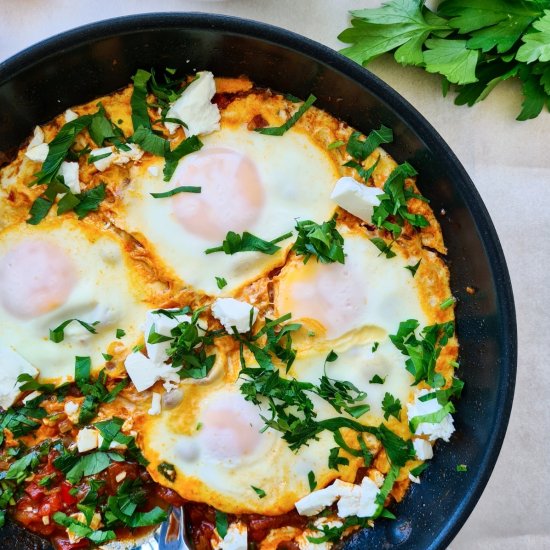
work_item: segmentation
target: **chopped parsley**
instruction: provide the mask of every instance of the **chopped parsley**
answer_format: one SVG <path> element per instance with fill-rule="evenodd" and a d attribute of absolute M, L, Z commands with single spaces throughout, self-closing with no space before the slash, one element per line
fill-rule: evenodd
<path fill-rule="evenodd" d="M 216 247 L 205 250 L 205 254 L 209 254 L 217 252 L 223 252 L 228 255 L 232 255 L 239 252 L 245 252 L 250 251 L 259 252 L 270 255 L 274 254 L 281 248 L 275 244 L 282 241 L 292 236 L 291 232 L 285 234 L 270 241 L 267 241 L 250 233 L 245 231 L 242 236 L 232 231 L 229 231 L 221 246 Z"/>
<path fill-rule="evenodd" d="M 149 193 L 154 198 L 165 198 L 170 197 L 182 192 L 191 193 L 201 193 L 201 187 L 193 186 L 179 186 L 169 191 L 158 193 Z"/>
<path fill-rule="evenodd" d="M 345 143 L 345 142 L 341 140 L 337 140 L 330 143 L 327 147 L 328 150 L 332 150 L 340 147 L 346 144 Z"/>
<path fill-rule="evenodd" d="M 397 333 L 390 336 L 391 342 L 407 357 L 406 368 L 414 377 L 414 385 L 424 380 L 433 388 L 440 388 L 446 383 L 443 375 L 435 371 L 436 363 L 442 349 L 454 334 L 454 323 L 450 321 L 445 323 L 432 325 L 424 327 L 419 337 L 416 332 L 420 325 L 418 321 L 412 319 L 400 323 Z"/>
<path fill-rule="evenodd" d="M 225 278 L 216 276 L 216 278 L 215 276 L 217 286 L 220 290 L 227 286 L 227 282 Z"/>
<path fill-rule="evenodd" d="M 436 412 L 418 416 L 412 418 L 409 423 L 412 432 L 415 433 L 417 429 L 420 424 L 425 423 L 437 424 L 441 422 L 448 414 L 455 412 L 455 408 L 452 402 L 449 401 L 440 409 Z"/>
<path fill-rule="evenodd" d="M 157 467 L 158 472 L 164 477 L 171 482 L 175 481 L 177 477 L 177 473 L 175 469 L 174 465 L 167 462 L 161 462 Z"/>
<path fill-rule="evenodd" d="M 425 217 L 419 214 L 413 214 L 408 211 L 407 204 L 408 200 L 414 198 L 428 202 L 423 196 L 413 192 L 410 188 L 405 185 L 405 180 L 414 176 L 418 173 L 408 162 L 397 166 L 391 173 L 384 184 L 384 193 L 378 196 L 381 203 L 374 207 L 372 217 L 372 223 L 378 227 L 387 230 L 392 234 L 395 240 L 401 235 L 402 229 L 406 221 L 410 223 L 413 227 L 420 228 L 427 227 L 429 223 Z"/>
<path fill-rule="evenodd" d="M 388 392 L 386 392 L 382 401 L 382 409 L 384 413 L 385 420 L 388 420 L 390 416 L 394 416 L 400 422 L 400 414 L 402 406 L 400 400 Z"/>
<path fill-rule="evenodd" d="M 374 353 L 376 352 L 378 348 L 380 343 L 378 342 L 374 342 L 372 348 L 371 347 L 371 352 Z"/>
<path fill-rule="evenodd" d="M 380 250 L 380 255 L 384 254 L 386 258 L 391 259 L 397 255 L 392 251 L 393 241 L 388 245 L 382 238 L 378 237 L 374 237 L 369 240 Z"/>
<path fill-rule="evenodd" d="M 134 84 L 131 99 L 130 101 L 132 113 L 132 121 L 135 133 L 141 127 L 151 129 L 151 123 L 148 112 L 147 101 L 147 95 L 148 93 L 147 86 L 152 74 L 142 69 L 138 69 L 136 73 L 132 78 Z"/>
<path fill-rule="evenodd" d="M 296 124 L 296 123 L 314 103 L 317 98 L 312 94 L 310 94 L 306 101 L 302 104 L 298 110 L 282 125 L 277 127 L 273 127 L 257 128 L 253 131 L 266 135 L 277 136 L 281 136 L 293 126 Z"/>
<path fill-rule="evenodd" d="M 313 492 L 317 486 L 317 483 L 314 472 L 313 471 L 309 471 L 308 474 L 308 480 L 310 491 Z"/>
<path fill-rule="evenodd" d="M 349 465 L 349 461 L 347 458 L 339 456 L 340 448 L 335 446 L 334 448 L 330 449 L 328 461 L 328 466 L 332 469 L 339 470 L 339 466 L 342 465 L 344 466 Z"/>
<path fill-rule="evenodd" d="M 89 332 L 93 334 L 97 334 L 95 326 L 99 324 L 99 320 L 91 324 L 75 318 L 65 321 L 55 328 L 49 330 L 49 338 L 52 342 L 57 343 L 61 343 L 64 339 L 64 331 L 67 326 L 73 322 L 77 322 L 78 323 Z"/>
<path fill-rule="evenodd" d="M 215 522 L 216 530 L 219 536 L 223 539 L 227 534 L 229 522 L 226 514 L 220 511 L 216 510 L 215 513 Z"/>
<path fill-rule="evenodd" d="M 298 255 L 304 257 L 304 263 L 307 263 L 311 256 L 315 256 L 318 262 L 325 263 L 330 263 L 337 262 L 344 264 L 345 260 L 344 247 L 343 249 L 344 239 L 336 228 L 336 215 L 331 220 L 318 224 L 310 220 L 297 221 L 295 228 L 298 234 L 296 241 L 292 248 Z"/>
<path fill-rule="evenodd" d="M 440 304 L 440 309 L 443 310 L 447 309 L 453 305 L 455 304 L 456 300 L 453 296 L 450 296 Z"/>
<path fill-rule="evenodd" d="M 369 381 L 370 384 L 384 384 L 387 377 L 387 376 L 383 378 L 381 377 L 377 374 L 375 374 Z"/>
<path fill-rule="evenodd" d="M 68 516 L 62 512 L 55 512 L 52 517 L 55 523 L 67 528 L 69 532 L 75 536 L 75 537 L 87 539 L 96 544 L 102 544 L 116 539 L 116 535 L 114 531 L 110 530 L 105 531 L 92 529 L 89 525 L 83 523 L 72 517 Z"/>
<path fill-rule="evenodd" d="M 377 130 L 372 130 L 364 141 L 361 137 L 361 133 L 357 132 L 352 133 L 348 141 L 346 148 L 346 152 L 355 159 L 360 162 L 364 161 L 371 154 L 382 144 L 393 142 L 393 133 L 391 129 L 383 125 Z"/>
<path fill-rule="evenodd" d="M 122 328 L 118 328 L 116 329 L 116 333 L 115 335 L 117 339 L 119 339 L 123 338 L 126 334 L 125 330 L 121 329 Z"/>
<path fill-rule="evenodd" d="M 262 489 L 254 486 L 251 486 L 251 487 L 258 496 L 261 499 L 265 497 L 266 496 L 266 492 Z"/>
<path fill-rule="evenodd" d="M 414 278 L 420 265 L 421 261 L 420 259 L 417 263 L 411 266 L 405 266 L 405 269 L 409 270 Z"/>
<path fill-rule="evenodd" d="M 468 469 L 467 465 L 463 464 L 458 464 L 456 467 L 456 471 L 459 472 L 467 472 L 468 470 Z"/>

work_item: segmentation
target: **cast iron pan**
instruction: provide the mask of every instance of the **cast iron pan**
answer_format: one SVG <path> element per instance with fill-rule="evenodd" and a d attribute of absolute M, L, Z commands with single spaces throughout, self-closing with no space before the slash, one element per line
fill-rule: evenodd
<path fill-rule="evenodd" d="M 375 528 L 357 533 L 345 544 L 345 549 L 378 548 L 444 549 L 469 516 L 487 483 L 501 447 L 511 409 L 515 379 L 517 347 L 514 305 L 509 275 L 494 227 L 476 189 L 453 153 L 429 123 L 405 100 L 371 73 L 326 47 L 288 31 L 261 23 L 224 16 L 196 13 L 158 13 L 119 18 L 88 25 L 48 39 L 0 64 L 0 152 L 16 148 L 32 131 L 34 125 L 45 122 L 72 105 L 82 103 L 126 85 L 137 68 L 180 67 L 192 72 L 206 69 L 223 76 L 247 75 L 258 85 L 304 97 L 313 92 L 318 98 L 317 105 L 365 133 L 382 123 L 394 129 L 395 140 L 385 148 L 399 162 L 410 161 L 420 174 L 419 184 L 439 218 L 447 245 L 453 295 L 458 298 L 457 330 L 461 345 L 460 376 L 467 383 L 455 417 L 457 430 L 450 444 L 440 444 L 419 486 L 414 486 L 397 509 L 397 521 L 378 521 Z M 0 548 L 9 548 L 16 542 L 22 550 L 45 547 L 25 537 L 26 543 L 10 528 L 0 532 Z M 456 472 L 457 463 L 469 466 L 466 473 Z M 465 292 L 468 285 L 478 289 L 474 296 Z"/>

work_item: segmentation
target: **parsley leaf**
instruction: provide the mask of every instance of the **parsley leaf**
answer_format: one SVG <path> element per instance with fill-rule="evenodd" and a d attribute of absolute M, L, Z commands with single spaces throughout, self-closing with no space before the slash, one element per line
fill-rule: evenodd
<path fill-rule="evenodd" d="M 96 544 L 102 544 L 116 539 L 115 531 L 110 530 L 106 531 L 98 530 L 94 530 L 87 525 L 69 516 L 62 512 L 55 512 L 52 517 L 55 522 L 60 525 L 67 528 L 70 533 L 77 537 L 87 539 Z"/>
<path fill-rule="evenodd" d="M 216 530 L 218 534 L 222 539 L 226 536 L 228 529 L 229 524 L 227 514 L 226 514 L 217 510 L 215 512 L 215 518 Z"/>
<path fill-rule="evenodd" d="M 400 421 L 400 414 L 402 406 L 400 400 L 388 392 L 386 392 L 382 401 L 382 407 L 384 414 L 385 420 L 388 420 L 390 416 L 394 416 L 398 420 Z"/>
<path fill-rule="evenodd" d="M 364 161 L 368 156 L 374 152 L 376 148 L 383 144 L 389 143 L 393 141 L 393 131 L 389 128 L 383 125 L 377 130 L 372 130 L 366 138 L 366 139 L 362 141 L 360 132 L 353 132 L 348 141 L 346 148 L 346 152 L 350 154 L 355 159 L 360 162 Z"/>
<path fill-rule="evenodd" d="M 223 252 L 228 255 L 231 255 L 240 252 L 253 251 L 271 255 L 275 254 L 281 248 L 275 244 L 292 236 L 292 233 L 287 233 L 270 241 L 266 241 L 252 234 L 245 231 L 242 236 L 230 230 L 221 246 L 216 247 L 205 250 L 205 254 L 209 254 L 217 252 Z"/>
<path fill-rule="evenodd" d="M 338 262 L 344 264 L 345 260 L 344 247 L 343 249 L 344 240 L 336 228 L 336 215 L 331 220 L 318 224 L 310 220 L 297 221 L 295 229 L 298 233 L 297 239 L 292 248 L 298 255 L 304 256 L 304 263 L 307 263 L 311 256 L 315 256 L 318 262 L 325 263 L 331 263 Z"/>
<path fill-rule="evenodd" d="M 339 465 L 349 465 L 349 461 L 347 458 L 339 456 L 339 452 L 340 448 L 336 447 L 331 449 L 330 449 L 328 461 L 328 466 L 332 469 L 339 470 Z"/>
<path fill-rule="evenodd" d="M 381 377 L 377 374 L 375 374 L 369 381 L 370 384 L 384 384 L 387 377 L 387 376 L 383 378 Z"/>
<path fill-rule="evenodd" d="M 198 137 L 194 135 L 187 138 L 180 143 L 176 148 L 172 150 L 168 148 L 165 153 L 165 165 L 163 171 L 164 177 L 164 181 L 169 181 L 176 170 L 179 160 L 185 156 L 198 151 L 202 148 L 203 144 Z"/>
<path fill-rule="evenodd" d="M 311 472 L 308 472 L 308 481 L 310 490 L 312 493 L 317 486 L 317 483 L 314 472 L 313 471 L 309 471 Z"/>
<path fill-rule="evenodd" d="M 254 486 L 251 486 L 251 487 L 258 496 L 261 499 L 265 497 L 266 496 L 266 492 L 262 489 Z"/>
<path fill-rule="evenodd" d="M 537 61 L 546 62 L 550 61 L 550 9 L 544 11 L 544 16 L 532 24 L 532 28 L 539 32 L 532 32 L 525 34 L 522 38 L 523 44 L 519 49 L 516 56 L 516 60 L 530 63 Z"/>
<path fill-rule="evenodd" d="M 165 198 L 173 196 L 179 193 L 185 192 L 192 193 L 201 193 L 201 187 L 193 186 L 180 186 L 166 192 L 156 193 L 149 193 L 154 198 Z"/>
<path fill-rule="evenodd" d="M 161 475 L 171 482 L 175 481 L 177 477 L 177 473 L 175 469 L 174 465 L 166 462 L 162 462 L 158 465 L 157 469 Z"/>
<path fill-rule="evenodd" d="M 216 283 L 218 287 L 220 290 L 227 286 L 227 282 L 225 278 L 216 276 L 215 279 L 216 279 Z"/>
<path fill-rule="evenodd" d="M 415 320 L 408 320 L 400 323 L 397 333 L 389 336 L 394 345 L 400 350 L 402 354 L 408 357 L 406 361 L 406 368 L 414 377 L 414 385 L 424 380 L 432 387 L 437 388 L 444 386 L 445 381 L 444 377 L 435 371 L 436 362 L 443 348 L 454 333 L 454 323 L 450 321 L 445 323 L 427 326 L 422 330 L 420 338 L 415 335 L 420 323 Z"/>
<path fill-rule="evenodd" d="M 266 135 L 277 136 L 281 136 L 293 126 L 296 124 L 296 123 L 314 103 L 317 99 L 312 93 L 298 110 L 288 119 L 285 123 L 278 127 L 271 127 L 257 128 L 253 131 Z"/>
<path fill-rule="evenodd" d="M 96 334 L 95 326 L 100 323 L 98 321 L 90 324 L 76 318 L 72 318 L 62 323 L 54 329 L 50 329 L 49 333 L 49 338 L 52 342 L 57 343 L 61 343 L 64 339 L 64 330 L 70 323 L 74 322 L 78 323 L 89 332 L 93 334 Z"/>
<path fill-rule="evenodd" d="M 411 272 L 413 278 L 414 277 L 415 277 L 417 271 L 420 265 L 421 261 L 420 259 L 417 263 L 411 266 L 409 265 L 404 267 Z"/>
<path fill-rule="evenodd" d="M 73 207 L 73 211 L 77 214 L 78 218 L 81 219 L 91 212 L 98 210 L 101 203 L 105 198 L 106 184 L 102 182 L 95 187 L 84 191 L 77 196 L 79 202 Z"/>
<path fill-rule="evenodd" d="M 147 106 L 147 84 L 152 74 L 139 68 L 136 73 L 132 78 L 134 84 L 130 103 L 132 111 L 132 120 L 134 131 L 137 131 L 140 127 L 151 128 L 151 124 L 148 113 Z"/>
<path fill-rule="evenodd" d="M 33 203 L 29 211 L 30 216 L 26 223 L 33 225 L 37 225 L 47 216 L 53 205 L 53 201 L 48 199 L 43 196 L 39 196 Z"/>

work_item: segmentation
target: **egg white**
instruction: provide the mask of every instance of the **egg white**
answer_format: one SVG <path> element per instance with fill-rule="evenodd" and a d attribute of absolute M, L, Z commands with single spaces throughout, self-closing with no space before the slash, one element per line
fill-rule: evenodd
<path fill-rule="evenodd" d="M 74 285 L 67 293 L 59 288 L 61 299 L 41 312 L 32 312 L 32 300 L 36 298 L 24 287 L 14 289 L 28 313 L 22 316 L 0 300 L 0 342 L 17 352 L 40 371 L 40 379 L 51 381 L 69 380 L 74 374 L 75 356 L 91 356 L 93 370 L 99 369 L 106 362 L 101 352 L 107 352 L 108 345 L 116 340 L 116 328 L 122 328 L 126 334 L 121 340 L 121 344 L 134 342 L 139 335 L 139 327 L 148 307 L 138 299 L 138 289 L 134 288 L 133 275 L 122 243 L 112 231 L 100 231 L 82 221 L 58 218 L 33 226 L 23 224 L 12 226 L 0 234 L 0 273 L 7 274 L 10 270 L 17 270 L 17 265 L 9 265 L 10 252 L 29 243 L 38 247 L 43 246 L 61 256 L 41 259 L 39 269 L 45 270 L 34 274 L 35 278 L 45 280 L 55 275 L 56 262 L 60 261 L 73 272 Z M 74 318 L 90 324 L 100 321 L 95 327 L 96 334 L 91 333 L 74 321 L 65 328 L 63 342 L 55 343 L 49 339 L 49 332 L 67 320 Z M 4 295 L 4 302 L 9 302 L 10 298 Z M 3 281 L 5 287 L 8 280 L 5 275 Z"/>
<path fill-rule="evenodd" d="M 294 129 L 279 137 L 267 136 L 241 128 L 223 128 L 203 138 L 205 148 L 182 159 L 175 174 L 169 183 L 162 181 L 162 164 L 134 166 L 129 186 L 124 191 L 123 208 L 117 212 L 117 224 L 134 234 L 159 256 L 177 276 L 197 290 L 216 295 L 220 294 L 215 277 L 224 277 L 228 282 L 222 293 L 227 294 L 247 282 L 264 274 L 284 261 L 286 248 L 292 243 L 291 238 L 279 244 L 281 250 L 271 256 L 257 252 L 245 252 L 229 255 L 220 252 L 206 255 L 204 250 L 221 245 L 227 231 L 233 230 L 240 234 L 247 231 L 265 240 L 272 240 L 292 230 L 295 224 L 295 218 L 310 219 L 321 222 L 331 217 L 336 205 L 330 200 L 330 192 L 338 176 L 338 168 L 326 153 L 305 134 Z M 227 196 L 228 204 L 217 204 L 210 223 L 219 223 L 223 231 L 218 229 L 213 236 L 205 237 L 201 227 L 207 220 L 197 221 L 196 229 L 187 227 L 178 221 L 174 207 L 181 199 L 179 194 L 169 198 L 154 199 L 150 194 L 166 191 L 182 185 L 198 185 L 193 181 L 180 181 L 179 174 L 199 159 L 206 159 L 209 153 L 221 150 L 241 155 L 253 164 L 261 182 L 262 205 L 255 211 L 249 212 L 239 206 L 242 198 Z M 192 195 L 182 200 L 202 200 L 201 195 Z M 237 201 L 232 210 L 233 198 Z"/>

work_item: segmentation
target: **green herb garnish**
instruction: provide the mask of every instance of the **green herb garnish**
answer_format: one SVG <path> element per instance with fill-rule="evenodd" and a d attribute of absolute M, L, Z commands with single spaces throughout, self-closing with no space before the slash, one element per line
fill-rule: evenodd
<path fill-rule="evenodd" d="M 296 123 L 314 103 L 317 99 L 312 93 L 303 104 L 285 123 L 277 127 L 273 127 L 257 128 L 253 131 L 266 135 L 277 136 L 281 136 L 293 126 L 296 124 Z"/>
<path fill-rule="evenodd" d="M 336 216 L 330 220 L 319 225 L 311 220 L 297 221 L 295 229 L 298 233 L 297 239 L 292 248 L 297 254 L 304 257 L 304 263 L 307 263 L 311 256 L 316 257 L 318 262 L 327 263 L 339 262 L 345 264 L 345 256 L 343 246 L 344 242 L 343 238 L 336 228 Z"/>
<path fill-rule="evenodd" d="M 270 241 L 267 241 L 245 231 L 242 236 L 230 230 L 221 246 L 216 247 L 205 250 L 205 254 L 209 254 L 217 252 L 223 252 L 230 255 L 240 252 L 253 251 L 271 255 L 278 251 L 281 247 L 277 246 L 276 243 L 280 242 L 292 236 L 292 233 L 287 233 Z"/>

